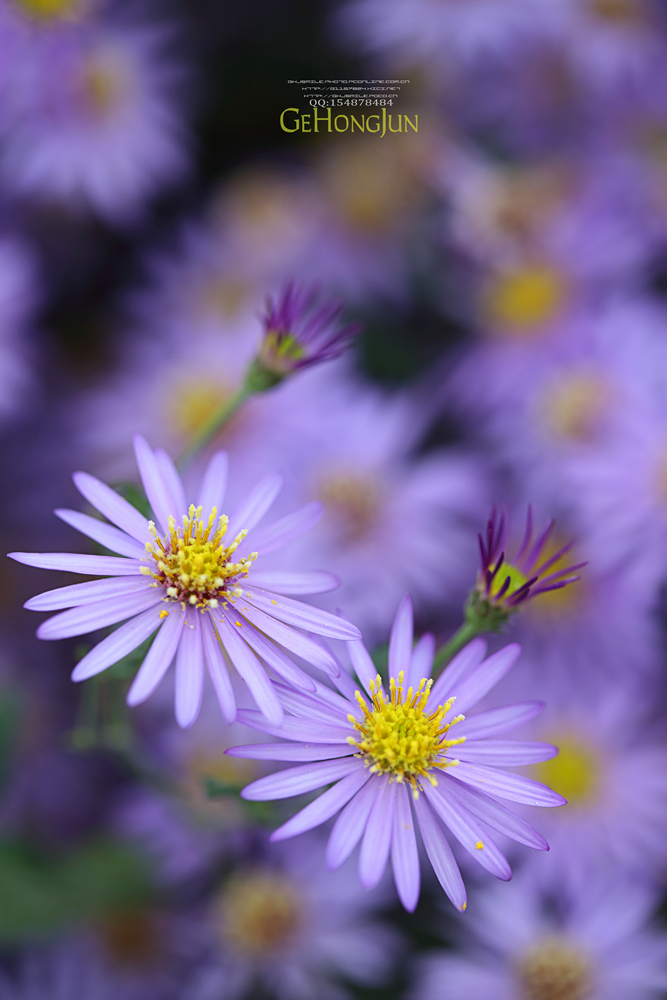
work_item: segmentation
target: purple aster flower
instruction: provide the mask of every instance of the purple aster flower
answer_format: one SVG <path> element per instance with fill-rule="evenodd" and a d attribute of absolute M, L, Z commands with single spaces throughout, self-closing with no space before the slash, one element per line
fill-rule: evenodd
<path fill-rule="evenodd" d="M 349 348 L 352 338 L 361 331 L 360 324 L 339 325 L 339 320 L 344 306 L 333 300 L 318 303 L 319 289 L 315 287 L 302 288 L 292 281 L 285 286 L 277 299 L 268 298 L 265 312 L 262 317 L 264 336 L 256 361 L 259 376 L 265 375 L 273 383 L 280 381 L 288 375 L 312 365 L 339 357 Z"/>
<path fill-rule="evenodd" d="M 135 223 L 147 201 L 161 188 L 178 180 L 187 172 L 189 139 L 175 93 L 184 91 L 184 72 L 165 51 L 167 38 L 164 28 L 126 27 L 122 29 L 96 25 L 26 52 L 17 71 L 7 83 L 15 92 L 13 116 L 4 141 L 0 166 L 6 186 L 15 194 L 63 203 L 74 210 L 93 210 L 115 224 Z"/>
<path fill-rule="evenodd" d="M 375 912 L 386 900 L 386 893 L 360 894 L 355 875 L 350 866 L 332 875 L 321 864 L 323 841 L 314 833 L 297 843 L 275 845 L 269 850 L 257 851 L 250 863 L 240 864 L 214 895 L 200 933 L 206 946 L 183 996 L 187 1000 L 233 1000 L 254 995 L 260 988 L 279 1000 L 350 1000 L 351 994 L 339 983 L 341 977 L 364 986 L 376 986 L 387 981 L 402 946 L 397 933 L 378 921 Z"/>
<path fill-rule="evenodd" d="M 315 690 L 315 683 L 284 653 L 284 647 L 331 675 L 340 670 L 333 656 L 305 632 L 312 632 L 344 640 L 360 635 L 355 627 L 331 615 L 282 595 L 322 591 L 338 586 L 337 578 L 328 573 L 294 573 L 254 570 L 254 562 L 262 551 L 272 551 L 307 530 L 321 516 L 321 506 L 314 502 L 257 530 L 254 536 L 258 551 L 251 551 L 247 537 L 270 508 L 283 482 L 279 475 L 267 475 L 229 516 L 220 514 L 227 478 L 227 454 L 218 451 L 209 461 L 195 505 L 186 503 L 183 485 L 171 458 L 162 450 L 152 451 L 143 437 L 135 436 L 135 454 L 145 491 L 156 518 L 150 522 L 108 486 L 85 473 L 74 474 L 75 486 L 112 524 L 69 509 L 55 511 L 61 519 L 119 556 L 13 553 L 11 557 L 27 565 L 102 576 L 106 579 L 53 590 L 31 599 L 25 606 L 42 611 L 70 608 L 42 623 L 37 637 L 52 640 L 75 636 L 131 619 L 103 640 L 78 663 L 72 676 L 78 681 L 97 675 L 158 632 L 128 694 L 128 705 L 138 705 L 152 694 L 176 656 L 176 716 L 180 726 L 191 726 L 200 710 L 206 661 L 224 716 L 232 722 L 236 709 L 226 663 L 228 657 L 248 685 L 259 708 L 277 724 L 284 717 L 281 704 L 260 660 L 301 690 Z"/>
<path fill-rule="evenodd" d="M 667 749 L 664 742 L 664 729 L 651 721 L 655 706 L 655 686 L 638 683 L 636 676 L 616 677 L 612 685 L 595 661 L 600 655 L 600 648 L 591 650 L 589 663 L 581 661 L 579 673 L 555 663 L 547 675 L 540 664 L 525 662 L 525 657 L 506 697 L 519 690 L 522 697 L 541 697 L 549 706 L 543 717 L 525 732 L 530 738 L 555 742 L 559 748 L 558 758 L 537 765 L 531 774 L 568 798 L 566 808 L 544 816 L 543 827 L 551 847 L 550 855 L 540 861 L 539 870 L 546 884 L 577 884 L 595 864 L 611 870 L 625 870 L 641 877 L 662 877 L 667 869 L 667 849 L 664 832 L 667 815 Z"/>
<path fill-rule="evenodd" d="M 511 562 L 506 559 L 505 550 L 509 525 L 507 513 L 498 516 L 494 505 L 486 530 L 486 537 L 478 535 L 482 564 L 475 588 L 470 596 L 467 614 L 482 618 L 491 617 L 494 626 L 502 624 L 513 611 L 526 601 L 547 592 L 561 589 L 581 578 L 572 574 L 587 564 L 583 562 L 563 567 L 558 565 L 575 544 L 571 541 L 549 556 L 545 551 L 555 523 L 551 520 L 537 537 L 533 537 L 533 522 L 532 509 L 529 504 L 524 536 L 520 548 Z"/>
<path fill-rule="evenodd" d="M 367 889 L 379 883 L 391 852 L 395 885 L 405 909 L 415 910 L 421 886 L 415 823 L 419 827 L 426 852 L 444 891 L 459 910 L 466 909 L 465 887 L 442 827 L 442 823 L 481 865 L 503 880 L 511 878 L 510 866 L 489 832 L 490 828 L 537 850 L 549 849 L 544 839 L 497 800 L 504 799 L 536 806 L 558 807 L 566 801 L 544 785 L 501 768 L 552 758 L 558 751 L 553 745 L 494 739 L 540 713 L 541 702 L 522 703 L 468 718 L 461 714 L 480 700 L 508 671 L 521 651 L 514 643 L 485 659 L 486 643 L 476 638 L 456 656 L 435 683 L 430 678 L 434 652 L 433 636 L 425 635 L 413 649 L 412 603 L 405 597 L 396 616 L 389 644 L 389 690 L 387 694 L 367 651 L 360 641 L 349 643 L 350 654 L 360 685 L 343 671 L 335 681 L 340 694 L 317 682 L 315 693 L 295 692 L 281 685 L 280 698 L 290 715 L 280 727 L 267 722 L 255 711 L 241 711 L 240 717 L 247 725 L 295 742 L 234 748 L 227 752 L 238 757 L 305 762 L 300 766 L 254 781 L 240 794 L 250 800 L 275 800 L 333 785 L 271 835 L 278 842 L 313 828 L 340 812 L 329 839 L 326 858 L 330 868 L 338 868 L 362 840 L 358 873 Z"/>
<path fill-rule="evenodd" d="M 544 892 L 528 868 L 509 887 L 490 887 L 477 899 L 476 921 L 460 929 L 468 940 L 464 951 L 435 954 L 419 961 L 416 982 L 409 995 L 410 1000 L 594 1000 L 659 1000 L 667 986 L 667 937 L 663 930 L 646 925 L 658 901 L 656 889 L 641 882 L 631 881 L 614 871 L 605 878 L 586 878 L 569 898 Z"/>

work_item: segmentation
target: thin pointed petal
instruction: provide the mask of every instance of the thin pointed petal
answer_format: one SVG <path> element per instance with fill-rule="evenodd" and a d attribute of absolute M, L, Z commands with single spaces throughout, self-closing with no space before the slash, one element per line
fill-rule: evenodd
<path fill-rule="evenodd" d="M 107 485 L 86 472 L 78 472 L 73 475 L 73 480 L 78 490 L 88 502 L 120 529 L 128 534 L 142 545 L 152 540 L 148 527 L 148 521 L 139 511 Z"/>
<path fill-rule="evenodd" d="M 206 468 L 197 501 L 197 506 L 202 506 L 205 519 L 213 508 L 217 509 L 218 515 L 222 514 L 222 509 L 226 492 L 229 463 L 228 454 L 224 451 L 218 451 L 211 458 Z"/>
<path fill-rule="evenodd" d="M 102 545 L 111 551 L 130 558 L 142 560 L 145 556 L 145 549 L 136 541 L 120 530 L 98 519 L 74 510 L 62 509 L 54 510 L 55 515 L 78 531 Z"/>
<path fill-rule="evenodd" d="M 160 626 L 162 621 L 157 610 L 152 608 L 140 614 L 116 630 L 100 642 L 78 662 L 71 675 L 73 681 L 79 682 L 96 675 L 114 664 L 134 650 Z"/>
<path fill-rule="evenodd" d="M 399 898 L 408 912 L 413 912 L 418 904 L 420 890 L 420 870 L 415 831 L 415 822 L 410 804 L 410 794 L 405 784 L 397 784 L 391 857 L 394 880 Z"/>
<path fill-rule="evenodd" d="M 181 638 L 185 617 L 185 613 L 178 605 L 174 605 L 170 610 L 131 686 L 127 696 L 127 704 L 133 707 L 143 702 L 153 693 L 166 673 L 175 655 Z"/>
<path fill-rule="evenodd" d="M 393 624 L 390 636 L 388 657 L 389 665 L 389 677 L 394 679 L 398 683 L 399 673 L 403 672 L 406 679 L 409 675 L 412 648 L 413 630 L 413 608 L 410 596 L 406 595 L 402 600 Z"/>
<path fill-rule="evenodd" d="M 201 632 L 200 614 L 197 610 L 188 612 L 188 617 L 185 621 L 176 659 L 175 678 L 175 713 L 177 723 L 183 728 L 189 728 L 195 721 L 200 709 L 203 691 L 203 652 Z"/>

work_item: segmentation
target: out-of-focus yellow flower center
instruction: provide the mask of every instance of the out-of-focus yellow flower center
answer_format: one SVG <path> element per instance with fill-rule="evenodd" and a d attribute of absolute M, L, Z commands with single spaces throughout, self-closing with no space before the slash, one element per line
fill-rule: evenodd
<path fill-rule="evenodd" d="M 15 5 L 24 13 L 38 20 L 45 21 L 66 20 L 77 16 L 84 6 L 86 0 L 14 0 Z"/>
<path fill-rule="evenodd" d="M 228 947 L 249 957 L 257 958 L 285 949 L 291 944 L 303 925 L 305 917 L 303 902 L 297 889 L 293 882 L 279 873 L 252 872 L 234 876 L 227 884 L 220 902 L 223 940 Z"/>
<path fill-rule="evenodd" d="M 418 794 L 417 778 L 425 778 L 433 785 L 437 784 L 435 777 L 429 773 L 430 769 L 444 769 L 458 764 L 458 760 L 442 759 L 442 754 L 451 747 L 463 743 L 466 737 L 447 739 L 447 735 L 452 726 L 465 718 L 461 714 L 445 724 L 444 719 L 455 701 L 454 696 L 431 712 L 425 711 L 433 681 L 422 679 L 415 691 L 411 686 L 404 695 L 403 689 L 404 673 L 400 672 L 398 682 L 391 678 L 389 700 L 386 700 L 380 675 L 370 684 L 372 707 L 370 711 L 360 691 L 355 694 L 364 714 L 362 721 L 350 714 L 348 718 L 360 735 L 359 740 L 349 736 L 348 742 L 357 747 L 365 757 L 372 773 L 389 774 L 398 782 L 410 782 L 415 798 Z"/>
<path fill-rule="evenodd" d="M 159 537 L 154 522 L 150 522 L 150 530 L 155 540 L 153 544 L 146 543 L 147 552 L 154 562 L 154 568 L 142 567 L 141 572 L 154 578 L 157 584 L 165 589 L 167 599 L 181 603 L 183 607 L 215 608 L 223 596 L 231 594 L 239 597 L 243 592 L 241 588 L 232 586 L 240 577 L 246 576 L 258 554 L 254 552 L 236 562 L 231 558 L 248 533 L 244 528 L 228 546 L 223 545 L 228 523 L 228 515 L 220 515 L 216 528 L 217 509 L 214 507 L 206 523 L 202 517 L 202 508 L 191 505 L 187 516 L 183 515 L 183 527 L 177 527 L 174 516 L 169 517 L 168 531 L 164 538 Z"/>
<path fill-rule="evenodd" d="M 508 170 L 498 178 L 491 202 L 492 219 L 497 229 L 511 236 L 521 239 L 531 236 L 536 230 L 562 203 L 567 193 L 568 179 L 560 167 L 547 165 Z"/>
<path fill-rule="evenodd" d="M 144 909 L 132 909 L 114 912 L 104 919 L 99 928 L 104 946 L 108 954 L 119 966 L 145 966 L 156 960 L 160 954 L 160 938 L 153 914 Z"/>
<path fill-rule="evenodd" d="M 515 964 L 521 991 L 521 1000 L 587 1000 L 592 995 L 593 981 L 590 961 L 584 952 L 576 946 L 558 937 L 546 939 L 527 950 Z"/>
<path fill-rule="evenodd" d="M 610 399 L 609 387 L 597 376 L 581 374 L 571 376 L 550 388 L 544 400 L 544 417 L 549 428 L 556 436 L 577 441 L 585 442 L 591 439 Z"/>
<path fill-rule="evenodd" d="M 89 57 L 82 69 L 82 85 L 85 98 L 90 110 L 96 115 L 104 116 L 117 107 L 127 92 L 127 81 L 124 69 L 119 60 L 118 54 L 110 51 L 101 51 Z"/>
<path fill-rule="evenodd" d="M 340 472 L 323 476 L 317 487 L 317 496 L 333 513 L 340 525 L 345 541 L 349 543 L 359 540 L 369 532 L 376 520 L 380 499 L 378 484 L 370 476 Z"/>
<path fill-rule="evenodd" d="M 374 141 L 337 145 L 329 155 L 323 171 L 326 192 L 340 216 L 353 228 L 373 232 L 389 229 L 401 215 L 423 195 L 414 167 L 405 156 L 405 144 L 398 145 L 397 139 L 389 140 L 388 134 L 384 137 L 383 157 L 377 158 Z M 398 125 L 394 114 L 393 125 Z"/>
<path fill-rule="evenodd" d="M 549 740 L 559 747 L 558 757 L 535 765 L 535 774 L 538 779 L 566 798 L 570 806 L 587 805 L 596 798 L 600 787 L 600 762 L 598 753 L 592 746 L 576 736 L 564 734 Z"/>
<path fill-rule="evenodd" d="M 488 287 L 485 300 L 487 321 L 491 324 L 493 331 L 516 337 L 528 336 L 545 323 L 555 318 L 564 303 L 566 295 L 566 283 L 563 275 L 554 269 L 546 266 L 535 265 L 525 267 L 497 276 L 494 282 Z"/>
<path fill-rule="evenodd" d="M 222 384 L 212 379 L 190 377 L 176 383 L 167 394 L 168 398 L 168 419 L 173 429 L 180 437 L 189 438 L 219 409 L 232 398 L 234 391 L 231 385 Z"/>
<path fill-rule="evenodd" d="M 217 276 L 205 284 L 201 292 L 200 307 L 203 313 L 210 313 L 228 320 L 237 315 L 241 309 L 248 296 L 248 288 L 245 282 L 239 279 L 225 278 Z"/>
<path fill-rule="evenodd" d="M 582 602 L 585 598 L 585 589 L 582 594 L 582 586 L 586 588 L 584 580 L 580 580 L 575 584 L 569 584 L 564 587 L 540 594 L 538 600 L 528 602 L 526 606 L 526 614 L 540 618 L 560 618 L 566 616 L 582 606 Z M 540 562 L 544 563 L 554 556 L 565 544 L 563 536 L 553 535 L 547 542 L 542 551 Z M 581 560 L 570 550 L 548 568 L 546 575 L 550 575 L 563 569 L 569 564 L 577 563 Z"/>
<path fill-rule="evenodd" d="M 596 18 L 622 26 L 632 25 L 644 22 L 647 14 L 646 7 L 642 0 L 588 0 L 591 12 Z"/>

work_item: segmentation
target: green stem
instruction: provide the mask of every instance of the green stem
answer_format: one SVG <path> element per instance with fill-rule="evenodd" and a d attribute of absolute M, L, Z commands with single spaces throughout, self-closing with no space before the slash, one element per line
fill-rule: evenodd
<path fill-rule="evenodd" d="M 432 676 L 435 678 L 440 672 L 450 661 L 465 645 L 482 631 L 477 624 L 468 621 L 463 623 L 450 639 L 438 650 L 435 656 Z"/>
<path fill-rule="evenodd" d="M 245 383 L 231 398 L 220 405 L 200 427 L 190 440 L 181 454 L 177 463 L 180 468 L 187 466 L 200 450 L 204 448 L 214 436 L 230 419 L 250 396 L 253 395 L 253 389 Z"/>

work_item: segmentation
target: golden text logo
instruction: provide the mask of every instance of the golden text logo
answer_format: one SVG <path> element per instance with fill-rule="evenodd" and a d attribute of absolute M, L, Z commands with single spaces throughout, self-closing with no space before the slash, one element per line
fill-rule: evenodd
<path fill-rule="evenodd" d="M 334 115 L 331 108 L 326 108 L 326 113 L 322 113 L 316 108 L 311 112 L 303 113 L 297 108 L 287 108 L 280 114 L 280 127 L 287 132 L 315 132 L 324 131 L 341 133 L 351 131 L 378 133 L 382 137 L 388 132 L 395 133 L 413 131 L 418 133 L 418 114 L 413 115 L 414 121 L 406 115 L 396 115 L 388 114 L 383 106 L 381 113 L 368 115 L 362 114 L 356 115 L 339 113 Z"/>

